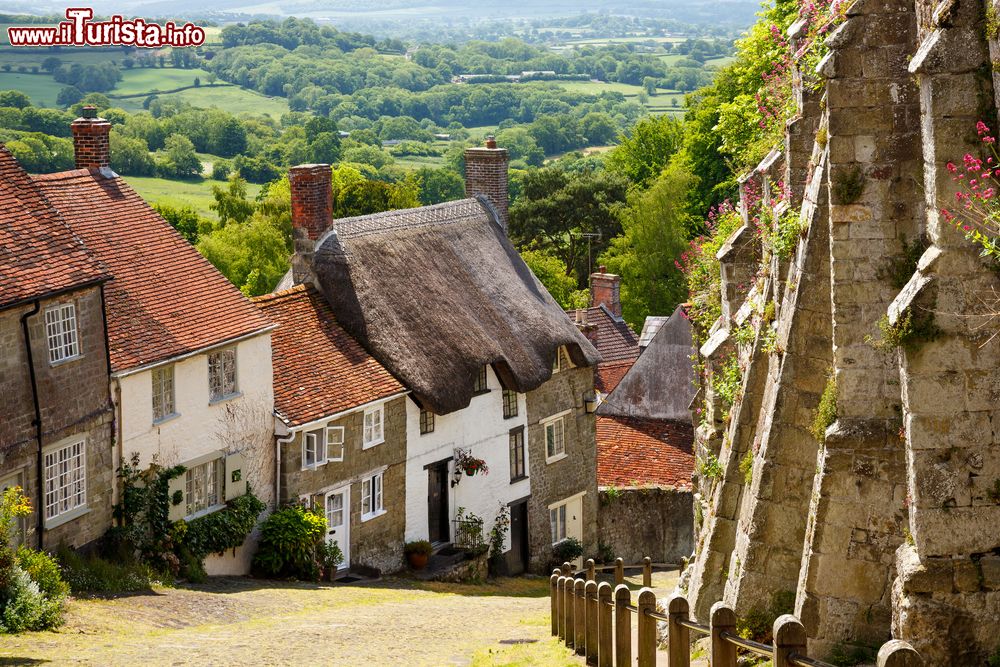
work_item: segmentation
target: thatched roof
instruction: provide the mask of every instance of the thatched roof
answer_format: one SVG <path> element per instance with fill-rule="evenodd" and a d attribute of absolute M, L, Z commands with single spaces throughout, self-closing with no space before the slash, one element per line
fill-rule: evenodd
<path fill-rule="evenodd" d="M 549 379 L 558 348 L 565 345 L 574 364 L 593 366 L 601 357 L 526 266 L 501 229 L 491 206 L 484 199 L 466 199 L 450 203 L 337 220 L 316 246 L 314 269 L 320 286 L 342 326 L 411 390 L 422 406 L 442 415 L 466 407 L 472 398 L 474 381 L 482 365 L 491 364 L 504 386 L 522 392 L 533 390 Z"/>
<path fill-rule="evenodd" d="M 691 356 L 695 353 L 690 321 L 686 319 L 679 306 L 668 320 L 660 328 L 649 344 L 612 392 L 607 397 L 598 409 L 600 415 L 666 420 L 691 423 L 689 405 L 696 392 L 694 366 Z"/>

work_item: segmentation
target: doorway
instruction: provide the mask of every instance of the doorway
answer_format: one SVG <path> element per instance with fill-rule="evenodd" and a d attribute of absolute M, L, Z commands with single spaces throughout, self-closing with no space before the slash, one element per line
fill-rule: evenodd
<path fill-rule="evenodd" d="M 450 540 L 448 487 L 448 459 L 428 466 L 428 531 L 429 539 L 433 544 L 444 543 Z"/>
<path fill-rule="evenodd" d="M 510 525 L 511 547 L 508 559 L 509 574 L 516 575 L 524 573 L 528 569 L 529 553 L 528 528 L 528 512 L 527 499 L 510 504 Z"/>
<path fill-rule="evenodd" d="M 325 513 L 328 525 L 327 541 L 338 545 L 344 557 L 339 569 L 347 569 L 350 565 L 350 487 L 346 486 L 325 494 Z"/>

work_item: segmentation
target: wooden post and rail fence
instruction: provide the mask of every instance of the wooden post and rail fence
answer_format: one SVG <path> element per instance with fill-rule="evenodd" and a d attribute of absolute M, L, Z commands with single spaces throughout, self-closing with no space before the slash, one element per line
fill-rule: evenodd
<path fill-rule="evenodd" d="M 700 635 L 711 637 L 709 659 L 711 667 L 736 667 L 738 651 L 742 650 L 771 659 L 773 667 L 834 667 L 807 655 L 806 631 L 801 622 L 791 614 L 781 616 L 773 622 L 773 643 L 766 644 L 741 637 L 737 632 L 737 616 L 731 608 L 719 601 L 712 607 L 709 625 L 700 624 L 691 619 L 688 602 L 683 596 L 675 594 L 669 599 L 665 613 L 659 611 L 656 596 L 651 587 L 653 564 L 648 556 L 641 565 L 624 565 L 620 558 L 611 566 L 597 567 L 592 559 L 588 559 L 582 578 L 575 576 L 568 562 L 550 576 L 551 632 L 586 659 L 586 664 L 601 667 L 655 667 L 657 660 L 657 622 L 667 623 L 667 666 L 672 667 L 690 667 L 691 637 Z M 877 667 L 923 667 L 923 660 L 906 641 L 892 640 L 883 645 L 878 653 Z M 642 568 L 643 586 L 634 602 L 632 592 L 624 582 L 624 570 Z M 615 572 L 615 585 L 596 581 L 597 570 Z M 633 616 L 637 625 L 637 638 L 633 644 Z"/>

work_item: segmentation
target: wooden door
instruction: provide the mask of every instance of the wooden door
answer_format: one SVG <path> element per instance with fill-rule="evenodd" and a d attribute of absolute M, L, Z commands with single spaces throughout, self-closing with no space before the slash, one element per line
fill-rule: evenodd
<path fill-rule="evenodd" d="M 450 537 L 448 514 L 448 477 L 447 462 L 439 462 L 428 467 L 428 518 L 429 540 L 433 543 L 448 542 Z"/>
<path fill-rule="evenodd" d="M 510 574 L 515 575 L 526 571 L 528 564 L 528 535 L 527 502 L 523 501 L 510 506 L 510 521 L 511 550 L 508 562 Z"/>
<path fill-rule="evenodd" d="M 328 531 L 327 541 L 338 545 L 345 558 L 338 569 L 347 569 L 350 565 L 350 486 L 327 493 L 325 497 L 325 512 L 328 524 Z"/>

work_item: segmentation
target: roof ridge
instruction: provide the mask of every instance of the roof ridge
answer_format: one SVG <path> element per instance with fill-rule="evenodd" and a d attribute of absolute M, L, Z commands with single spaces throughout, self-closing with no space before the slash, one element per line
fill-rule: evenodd
<path fill-rule="evenodd" d="M 300 293 L 308 291 L 306 284 L 296 284 L 289 288 L 282 290 L 266 294 L 250 297 L 250 300 L 256 303 L 271 301 L 274 301 Z"/>
<path fill-rule="evenodd" d="M 86 175 L 90 175 L 96 172 L 99 173 L 97 168 L 79 168 L 77 169 L 67 170 L 59 172 L 40 174 L 29 174 L 30 178 L 34 181 L 42 181 L 47 182 L 63 180 L 69 180 L 73 178 L 78 178 Z"/>

